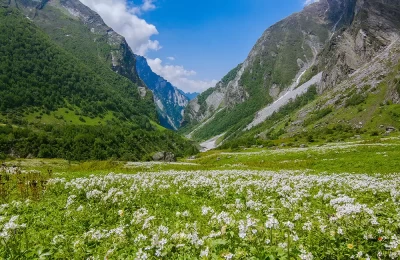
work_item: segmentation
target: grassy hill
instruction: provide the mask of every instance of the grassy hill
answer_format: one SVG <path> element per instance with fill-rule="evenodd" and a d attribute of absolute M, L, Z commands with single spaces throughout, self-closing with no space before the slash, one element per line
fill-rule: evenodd
<path fill-rule="evenodd" d="M 79 53 L 72 53 L 55 42 L 16 8 L 2 8 L 0 10 L 0 30 L 2 31 L 0 55 L 0 123 L 5 124 L 0 135 L 0 152 L 3 157 L 9 155 L 17 157 L 58 157 L 76 160 L 118 158 L 133 160 L 148 159 L 151 154 L 160 150 L 169 150 L 181 155 L 195 151 L 191 144 L 179 136 L 171 132 L 162 130 L 153 123 L 157 121 L 156 112 L 150 91 L 144 96 L 140 95 L 137 84 L 128 78 L 118 74 L 102 65 L 89 66 L 96 63 L 83 62 L 76 57 Z"/>

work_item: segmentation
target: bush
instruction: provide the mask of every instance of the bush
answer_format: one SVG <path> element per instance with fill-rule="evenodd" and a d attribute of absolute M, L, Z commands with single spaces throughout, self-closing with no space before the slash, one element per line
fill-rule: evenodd
<path fill-rule="evenodd" d="M 375 130 L 376 131 L 371 132 L 371 136 L 379 136 L 379 132 Z"/>
<path fill-rule="evenodd" d="M 346 100 L 345 107 L 354 106 L 356 106 L 364 102 L 366 102 L 365 101 L 367 97 L 366 95 L 358 94 L 354 94 L 354 95 L 350 97 L 350 98 Z"/>

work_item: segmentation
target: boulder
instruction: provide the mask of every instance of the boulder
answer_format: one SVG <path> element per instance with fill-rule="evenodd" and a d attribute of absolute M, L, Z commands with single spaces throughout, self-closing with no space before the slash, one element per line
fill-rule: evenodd
<path fill-rule="evenodd" d="M 396 131 L 396 128 L 392 126 L 387 126 L 386 128 L 386 132 L 390 133 Z"/>
<path fill-rule="evenodd" d="M 175 156 L 174 154 L 170 152 L 166 152 L 165 155 L 164 161 L 169 162 L 175 162 L 176 160 Z"/>
<path fill-rule="evenodd" d="M 164 161 L 165 156 L 165 152 L 158 152 L 153 155 L 153 160 L 156 161 Z"/>
<path fill-rule="evenodd" d="M 153 155 L 153 161 L 160 161 L 171 162 L 175 162 L 176 160 L 175 155 L 173 153 L 169 152 L 161 151 L 163 152 L 158 152 Z"/>

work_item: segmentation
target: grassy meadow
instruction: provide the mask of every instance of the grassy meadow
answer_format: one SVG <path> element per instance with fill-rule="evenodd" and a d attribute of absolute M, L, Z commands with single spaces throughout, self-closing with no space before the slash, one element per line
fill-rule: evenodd
<path fill-rule="evenodd" d="M 105 161 L 75 162 L 57 159 L 18 159 L 5 161 L 1 169 L 0 191 L 2 200 L 0 204 L 0 257 L 7 259 L 398 259 L 400 255 L 400 175 L 400 138 L 395 136 L 384 138 L 379 137 L 336 143 L 317 144 L 303 147 L 241 148 L 230 150 L 214 150 L 189 158 L 183 158 L 175 163 Z"/>

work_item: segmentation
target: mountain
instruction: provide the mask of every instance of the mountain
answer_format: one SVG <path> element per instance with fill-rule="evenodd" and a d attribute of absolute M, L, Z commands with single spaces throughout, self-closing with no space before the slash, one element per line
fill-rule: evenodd
<path fill-rule="evenodd" d="M 124 38 L 117 34 L 104 24 L 100 17 L 78 1 L 73 0 L 49 1 L 3 1 L 0 5 L 0 29 L 2 33 L 0 55 L 0 153 L 16 157 L 55 157 L 76 160 L 118 158 L 130 160 L 149 159 L 152 153 L 162 150 L 167 150 L 181 155 L 194 152 L 192 145 L 186 140 L 171 132 L 163 129 L 157 124 L 158 120 L 152 93 L 139 78 L 136 71 L 135 57 Z"/>
<path fill-rule="evenodd" d="M 136 56 L 136 68 L 140 77 L 153 93 L 161 125 L 170 129 L 177 130 L 181 125 L 183 118 L 183 112 L 189 101 L 188 97 L 182 91 L 175 87 L 169 82 L 162 77 L 153 72 L 148 64 L 146 59 L 141 56 Z"/>
<path fill-rule="evenodd" d="M 196 92 L 191 92 L 193 93 L 188 92 L 186 93 L 182 91 L 181 92 L 182 94 L 186 96 L 189 100 L 189 101 L 192 100 L 197 97 L 200 93 Z"/>
<path fill-rule="evenodd" d="M 20 43 L 5 42 L 9 45 L 9 50 L 5 50 L 3 58 L 9 58 L 8 62 L 17 62 L 20 67 L 8 66 L 12 78 L 22 74 L 19 80 L 15 79 L 16 85 L 11 86 L 24 103 L 31 102 L 26 104 L 8 100 L 17 107 L 24 105 L 38 107 L 44 105 L 53 110 L 68 106 L 77 106 L 78 112 L 85 116 L 94 117 L 105 114 L 110 110 L 121 118 L 146 115 L 151 120 L 157 120 L 151 92 L 147 90 L 143 82 L 139 79 L 135 67 L 135 59 L 133 54 L 123 37 L 117 34 L 103 23 L 100 17 L 78 1 L 71 0 L 51 1 L 18 1 L 10 0 L 9 6 L 15 6 L 26 18 L 20 23 L 28 28 L 22 28 L 15 24 L 9 25 L 3 23 L 11 36 Z M 52 56 L 63 57 L 58 60 L 51 58 L 44 60 L 41 56 Z M 14 14 L 14 19 L 18 21 L 22 18 L 9 8 Z M 32 59 L 39 59 L 39 64 L 32 63 Z M 12 30 L 20 30 L 20 34 L 13 33 Z M 24 45 L 29 45 L 32 49 L 24 48 Z M 20 97 L 25 92 L 28 97 Z M 41 90 L 31 91 L 34 87 Z M 85 79 L 85 75 L 94 79 Z M 36 44 L 43 49 L 36 49 Z M 10 18 L 4 22 L 11 23 Z M 58 72 L 49 72 L 53 69 Z M 20 81 L 25 78 L 27 82 Z M 14 59 L 18 55 L 19 60 Z M 36 40 L 35 44 L 31 41 Z"/>
<path fill-rule="evenodd" d="M 38 1 L 28 0 L 9 0 L 11 5 L 14 5 L 47 34 L 51 37 L 52 40 L 68 51 L 84 63 L 101 73 L 106 73 L 105 68 L 109 73 L 110 69 L 127 78 L 140 87 L 144 87 L 143 83 L 138 76 L 135 65 L 136 60 L 134 54 L 123 37 L 118 34 L 105 24 L 100 16 L 77 0 L 42 0 Z"/>
<path fill-rule="evenodd" d="M 240 139 L 245 143 L 255 143 L 278 138 L 288 138 L 297 139 L 312 135 L 321 136 L 323 132 L 342 133 L 348 131 L 349 134 L 371 132 L 380 132 L 388 125 L 400 126 L 397 118 L 399 99 L 398 81 L 396 74 L 398 70 L 398 43 L 400 27 L 400 2 L 395 0 L 321 0 L 269 27 L 257 42 L 244 62 L 231 71 L 213 88 L 206 91 L 190 102 L 185 112 L 185 120 L 182 132 L 197 140 L 204 140 L 215 137 L 214 143 L 234 143 Z"/>

